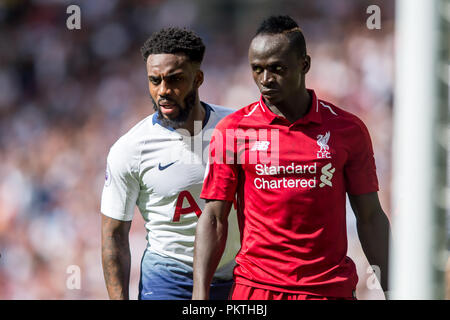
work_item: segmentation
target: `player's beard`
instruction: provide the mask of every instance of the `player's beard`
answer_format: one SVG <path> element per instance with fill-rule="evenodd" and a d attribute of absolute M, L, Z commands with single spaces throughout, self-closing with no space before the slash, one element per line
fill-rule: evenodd
<path fill-rule="evenodd" d="M 158 120 L 165 126 L 171 127 L 175 129 L 180 128 L 184 126 L 192 111 L 195 105 L 197 98 L 197 91 L 193 88 L 187 95 L 184 101 L 185 108 L 183 108 L 178 104 L 175 106 L 179 109 L 179 113 L 176 118 L 172 119 L 165 118 L 162 113 L 159 106 L 152 97 L 153 106 L 154 110 L 158 113 Z"/>

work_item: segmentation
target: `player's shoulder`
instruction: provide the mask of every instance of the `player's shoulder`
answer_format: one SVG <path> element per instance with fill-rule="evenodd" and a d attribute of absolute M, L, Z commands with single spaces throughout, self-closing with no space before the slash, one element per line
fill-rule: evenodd
<path fill-rule="evenodd" d="M 217 117 L 221 119 L 235 112 L 236 110 L 231 108 L 225 107 L 220 105 L 209 103 L 206 104 L 211 108 L 211 111 L 215 113 Z"/>
<path fill-rule="evenodd" d="M 216 128 L 218 123 L 223 119 L 236 111 L 237 110 L 218 105 L 209 103 L 205 103 L 208 109 L 207 117 L 209 117 L 207 128 Z"/>
<path fill-rule="evenodd" d="M 357 129 L 367 130 L 365 125 L 363 121 L 355 114 L 349 111 L 345 110 L 326 100 L 318 99 L 317 102 L 318 102 L 317 106 L 316 106 L 321 115 L 322 120 L 325 122 L 332 122 L 337 123 L 341 126 L 349 127 L 353 127 Z"/>
<path fill-rule="evenodd" d="M 259 107 L 259 101 L 257 101 L 236 110 L 232 108 L 233 112 L 227 115 L 219 121 L 218 126 L 218 128 L 237 128 L 244 121 L 248 120 L 247 118 L 254 113 L 255 109 Z"/>
<path fill-rule="evenodd" d="M 109 156 L 124 158 L 134 157 L 138 153 L 140 153 L 140 147 L 144 138 L 149 132 L 151 128 L 152 124 L 152 119 L 153 115 L 150 115 L 140 121 L 131 128 L 124 134 L 116 140 L 116 141 L 111 147 Z"/>

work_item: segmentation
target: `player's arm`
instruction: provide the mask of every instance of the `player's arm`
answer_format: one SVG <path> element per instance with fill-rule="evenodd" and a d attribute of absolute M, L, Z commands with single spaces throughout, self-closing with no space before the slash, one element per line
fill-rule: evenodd
<path fill-rule="evenodd" d="M 209 290 L 212 279 L 223 253 L 226 244 L 228 229 L 228 217 L 232 202 L 219 200 L 207 200 L 204 210 L 197 223 L 194 250 L 194 273 L 193 300 L 205 300 L 209 299 Z"/>
<path fill-rule="evenodd" d="M 358 195 L 349 195 L 350 204 L 355 214 L 357 223 L 357 229 L 360 241 L 364 252 L 370 264 L 380 267 L 380 281 L 383 291 L 388 292 L 388 264 L 389 248 L 390 226 L 389 221 L 380 204 L 377 192 Z"/>
<path fill-rule="evenodd" d="M 103 271 L 109 298 L 115 300 L 125 300 L 129 299 L 129 285 L 131 258 L 129 243 L 129 233 L 131 225 L 131 221 L 124 221 L 113 219 L 102 214 L 102 261 Z"/>

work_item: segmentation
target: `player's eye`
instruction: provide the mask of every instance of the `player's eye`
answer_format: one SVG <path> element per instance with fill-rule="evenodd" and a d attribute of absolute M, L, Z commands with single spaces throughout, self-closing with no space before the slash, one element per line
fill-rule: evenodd
<path fill-rule="evenodd" d="M 157 77 L 149 77 L 149 80 L 152 84 L 157 85 L 161 82 L 161 79 Z"/>
<path fill-rule="evenodd" d="M 174 76 L 170 78 L 170 81 L 175 82 L 181 81 L 182 79 L 182 77 L 180 76 Z"/>
<path fill-rule="evenodd" d="M 272 72 L 279 73 L 283 71 L 285 69 L 281 66 L 277 65 L 272 67 L 271 66 Z"/>
<path fill-rule="evenodd" d="M 253 71 L 258 74 L 260 74 L 263 70 L 261 67 L 257 66 L 253 66 Z"/>

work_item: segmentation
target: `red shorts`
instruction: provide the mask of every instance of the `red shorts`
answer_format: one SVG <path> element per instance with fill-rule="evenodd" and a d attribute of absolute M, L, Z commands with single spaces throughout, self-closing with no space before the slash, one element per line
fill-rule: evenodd
<path fill-rule="evenodd" d="M 229 299 L 232 300 L 356 300 L 356 297 L 328 297 L 298 293 L 280 292 L 260 288 L 252 287 L 240 284 L 234 283 L 230 293 Z"/>

